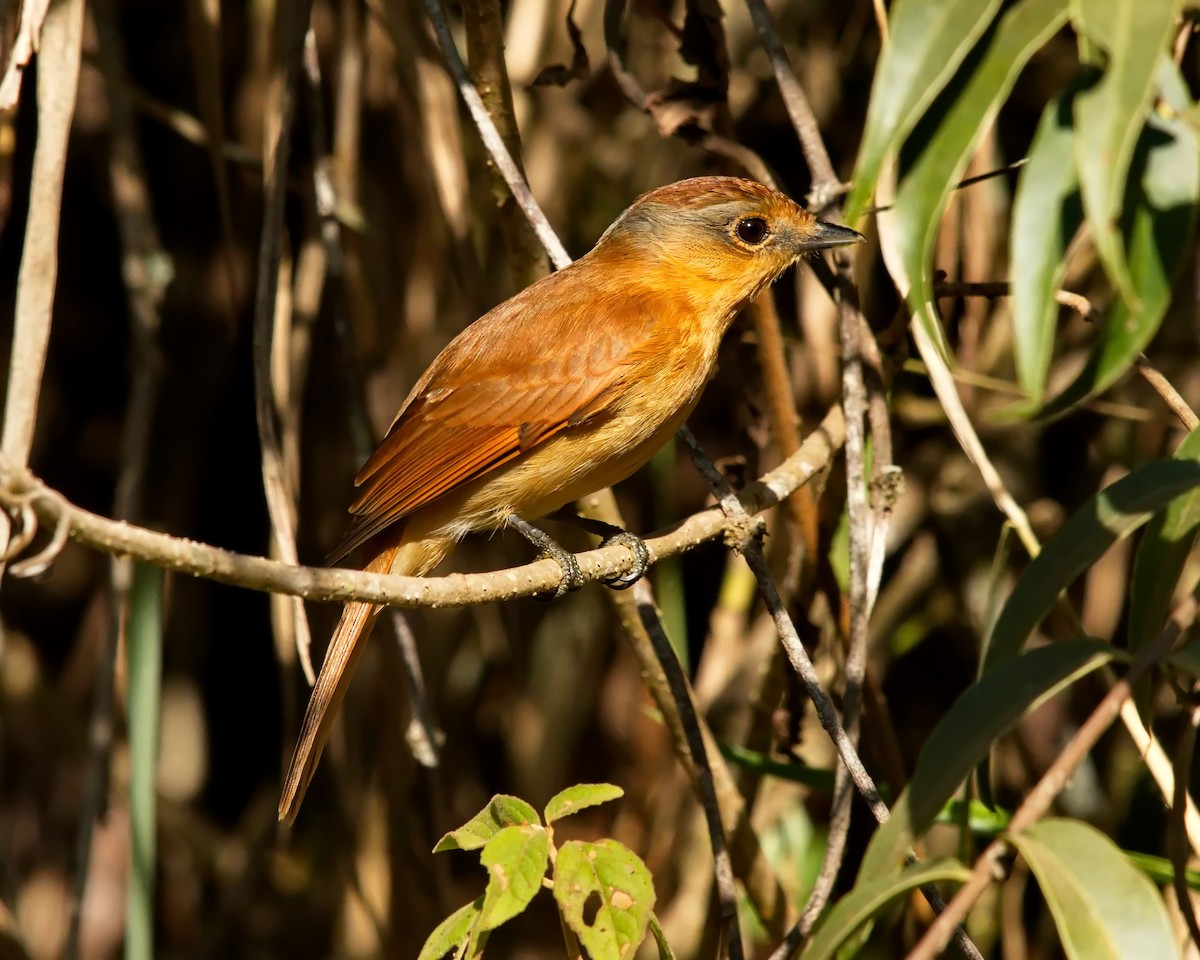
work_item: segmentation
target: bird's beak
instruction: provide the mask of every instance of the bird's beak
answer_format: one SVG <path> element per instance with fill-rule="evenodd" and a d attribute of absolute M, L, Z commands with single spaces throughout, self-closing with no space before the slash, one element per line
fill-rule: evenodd
<path fill-rule="evenodd" d="M 858 232 L 849 228 L 820 221 L 815 221 L 814 226 L 814 231 L 802 239 L 798 244 L 798 248 L 804 252 L 829 248 L 865 242 L 865 238 Z"/>

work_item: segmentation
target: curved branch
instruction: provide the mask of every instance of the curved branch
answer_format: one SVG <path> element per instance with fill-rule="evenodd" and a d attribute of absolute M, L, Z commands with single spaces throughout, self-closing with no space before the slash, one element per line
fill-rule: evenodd
<path fill-rule="evenodd" d="M 533 595 L 553 589 L 562 577 L 559 566 L 550 559 L 496 572 L 424 578 L 374 574 L 355 570 L 302 567 L 242 554 L 101 517 L 70 503 L 24 468 L 0 460 L 0 505 L 10 509 L 29 502 L 43 525 L 67 525 L 73 540 L 105 553 L 123 554 L 164 568 L 250 589 L 292 595 L 315 601 L 361 601 L 405 607 L 441 607 L 473 604 Z M 793 456 L 744 490 L 739 498 L 746 512 L 754 515 L 779 503 L 828 465 L 844 440 L 844 421 L 840 407 L 834 407 Z M 716 506 L 700 512 L 646 541 L 653 562 L 679 554 L 723 534 L 730 523 Z M 578 557 L 585 582 L 591 582 L 626 572 L 632 560 L 626 547 L 614 546 L 585 552 Z"/>

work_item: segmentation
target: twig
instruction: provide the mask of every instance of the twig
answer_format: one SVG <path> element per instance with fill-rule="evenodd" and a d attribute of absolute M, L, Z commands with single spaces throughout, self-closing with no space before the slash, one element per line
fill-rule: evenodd
<path fill-rule="evenodd" d="M 124 425 L 122 461 L 113 501 L 113 516 L 120 520 L 134 520 L 138 513 L 161 375 L 157 344 L 162 300 L 171 277 L 171 269 L 159 242 L 129 97 L 109 85 L 108 96 L 112 130 L 110 168 L 114 204 L 122 246 L 122 262 L 130 316 L 133 374 Z M 75 852 L 70 916 L 64 957 L 77 956 L 94 825 L 102 817 L 106 804 L 109 761 L 114 732 L 112 714 L 116 660 L 125 640 L 129 616 L 129 597 L 134 575 L 133 562 L 126 556 L 114 556 L 110 562 L 110 625 L 106 643 L 97 666 L 92 714 L 89 724 L 89 753 Z M 100 58 L 111 75 L 121 74 L 126 56 L 110 0 L 96 0 L 94 14 Z"/>
<path fill-rule="evenodd" d="M 506 146 L 518 172 L 524 175 L 520 155 L 520 141 L 513 109 L 511 87 L 504 57 L 504 26 L 499 0 L 463 0 L 463 12 L 470 73 L 488 114 Z M 509 272 L 517 289 L 522 289 L 547 273 L 546 254 L 531 226 L 516 203 L 514 196 L 494 160 L 489 157 L 499 224 L 504 238 Z"/>
<path fill-rule="evenodd" d="M 1156 368 L 1143 352 L 1138 354 L 1135 365 L 1139 373 L 1156 392 L 1189 432 L 1200 426 L 1200 419 L 1165 376 Z M 935 295 L 949 297 L 980 296 L 990 298 L 1010 295 L 1010 284 L 1005 281 L 981 282 L 943 282 L 935 283 Z M 1085 296 L 1066 290 L 1056 290 L 1055 295 L 1056 302 L 1073 310 L 1090 323 L 1098 322 L 1101 313 Z"/>
<path fill-rule="evenodd" d="M 339 366 L 346 393 L 350 431 L 357 461 L 366 462 L 376 442 L 365 403 L 361 375 L 354 357 L 354 347 L 344 301 L 345 255 L 337 212 L 338 199 L 353 201 L 357 165 L 358 112 L 361 108 L 361 34 L 349 28 L 342 33 L 346 49 L 339 72 L 334 121 L 335 138 L 334 151 L 339 157 L 342 190 L 335 184 L 321 88 L 320 67 L 315 48 L 306 40 L 304 67 L 314 154 L 313 185 L 320 236 L 325 255 L 327 298 L 333 318 L 333 330 L 339 345 Z M 437 767 L 442 734 L 433 719 L 414 636 L 402 610 L 393 607 L 389 612 L 401 659 L 412 717 L 405 738 L 416 760 L 425 767 Z"/>
<path fill-rule="evenodd" d="M 1175 608 L 1163 630 L 1133 661 L 1127 674 L 1113 686 L 1058 756 L 1013 816 L 1008 828 L 1008 834 L 1017 834 L 1031 826 L 1044 815 L 1075 769 L 1120 713 L 1121 705 L 1131 697 L 1134 682 L 1148 669 L 1169 653 L 1179 635 L 1195 621 L 1198 605 L 1195 595 L 1186 598 Z M 992 882 L 996 865 L 1008 848 L 1007 841 L 999 839 L 990 844 L 976 862 L 971 878 L 960 889 L 908 956 L 907 960 L 933 960 L 944 946 L 954 925 L 963 921 L 972 907 Z"/>
<path fill-rule="evenodd" d="M 28 461 L 33 443 L 38 403 L 50 329 L 58 266 L 59 224 L 68 137 L 74 112 L 80 70 L 84 7 L 82 0 L 64 0 L 45 14 L 45 24 L 40 23 L 38 5 L 26 6 L 22 37 L 28 23 L 29 41 L 36 48 L 34 37 L 40 27 L 42 63 L 54 66 L 37 72 L 38 129 L 33 161 L 28 215 L 17 283 L 12 350 L 0 443 L 0 453 L 6 461 L 22 468 Z M 7 516 L 0 516 L 0 547 L 7 547 L 10 526 Z M 16 59 L 10 68 L 21 70 Z"/>
<path fill-rule="evenodd" d="M 35 52 L 39 50 L 39 39 L 44 29 L 44 21 L 48 19 L 48 12 L 52 0 L 26 0 L 21 5 L 19 29 L 9 56 L 4 76 L 0 83 L 0 111 L 9 111 L 17 106 L 23 74 Z"/>
<path fill-rule="evenodd" d="M 837 176 L 822 138 L 818 123 L 792 69 L 788 55 L 776 29 L 773 18 L 763 0 L 745 0 L 760 40 L 768 56 L 774 76 L 793 126 L 799 138 L 812 178 L 812 182 L 807 202 L 810 207 L 821 209 L 842 194 L 843 186 Z"/>
<path fill-rule="evenodd" d="M 713 773 L 691 694 L 676 655 L 660 621 L 652 593 L 644 578 L 634 586 L 633 591 L 639 617 L 650 639 L 655 654 L 664 671 L 695 768 L 694 777 L 697 792 L 705 816 L 713 852 L 717 893 L 721 909 L 721 923 L 726 950 L 721 954 L 735 960 L 741 960 L 744 952 L 737 912 L 737 896 L 732 865 L 714 785 Z"/>
<path fill-rule="evenodd" d="M 1197 729 L 1200 725 L 1200 705 L 1193 704 L 1181 717 L 1183 728 L 1175 747 L 1173 768 L 1175 780 L 1172 803 L 1169 811 L 1167 829 L 1167 848 L 1173 868 L 1172 885 L 1179 910 L 1184 919 L 1193 943 L 1200 946 L 1200 929 L 1186 876 L 1190 850 L 1186 833 L 1187 788 L 1190 781 L 1197 737 Z M 1193 686 L 1193 697 L 1197 689 Z"/>
<path fill-rule="evenodd" d="M 158 98 L 119 75 L 114 76 L 105 67 L 101 59 L 94 54 L 84 52 L 84 62 L 98 70 L 110 87 L 128 97 L 141 112 L 187 142 L 199 147 L 212 147 L 225 161 L 249 168 L 261 168 L 262 158 L 242 145 L 231 141 L 218 139 L 200 119 L 184 110 Z"/>
<path fill-rule="evenodd" d="M 1157 392 L 1164 402 L 1180 421 L 1187 431 L 1191 432 L 1200 427 L 1200 419 L 1174 387 L 1143 353 L 1139 353 L 1135 363 L 1137 370 L 1150 386 Z"/>
<path fill-rule="evenodd" d="M 66 523 L 75 541 L 103 552 L 128 555 L 154 565 L 250 589 L 291 594 L 318 601 L 360 601 L 409 607 L 440 607 L 476 604 L 545 592 L 561 581 L 561 571 L 554 560 L 544 560 L 492 573 L 422 577 L 373 574 L 355 570 L 295 566 L 255 556 L 241 554 L 101 517 L 68 502 L 23 468 L 15 468 L 0 459 L 0 505 L 15 505 L 28 498 L 42 524 Z M 751 516 L 776 505 L 825 468 L 843 441 L 843 420 L 840 408 L 835 407 L 806 439 L 798 453 L 742 491 L 740 502 Z M 699 512 L 646 541 L 653 561 L 676 555 L 722 535 L 730 525 L 719 509 L 711 508 Z M 578 555 L 585 583 L 627 572 L 632 561 L 627 547 L 616 545 Z"/>
<path fill-rule="evenodd" d="M 272 375 L 272 357 L 278 312 L 276 308 L 282 247 L 283 207 L 286 191 L 286 175 L 297 89 L 311 0 L 294 0 L 280 5 L 276 12 L 276 64 L 272 83 L 274 104 L 264 114 L 264 201 L 263 226 L 259 252 L 253 335 L 253 362 L 256 417 L 260 441 L 263 483 L 275 548 L 286 563 L 298 564 L 295 528 L 295 498 L 285 465 L 279 432 L 280 398 L 276 395 Z M 295 596 L 291 605 L 294 639 L 301 666 L 310 685 L 316 682 L 310 655 L 311 638 L 302 600 Z"/>
<path fill-rule="evenodd" d="M 959 190 L 1018 170 L 1028 162 L 1028 158 L 1022 158 L 1004 166 L 962 179 L 954 185 L 953 190 Z M 864 215 L 872 215 L 889 211 L 893 208 L 891 203 L 869 207 L 864 211 Z"/>
<path fill-rule="evenodd" d="M 860 731 L 862 690 L 866 674 L 869 617 L 882 575 L 888 508 L 874 516 L 867 498 L 865 455 L 868 404 L 875 445 L 874 476 L 877 480 L 891 465 L 891 434 L 886 399 L 882 392 L 882 365 L 877 345 L 858 305 L 857 290 L 853 275 L 853 252 L 835 254 L 836 275 L 822 278 L 839 306 L 843 369 L 843 401 L 846 413 L 847 501 L 850 525 L 849 646 L 845 669 L 846 683 L 842 719 L 849 748 L 856 749 Z M 813 178 L 808 204 L 819 209 L 836 204 L 844 189 L 837 177 L 814 114 L 790 64 L 787 53 L 764 0 L 746 0 Z M 822 868 L 799 920 L 781 948 L 806 936 L 826 905 L 842 863 L 849 830 L 853 796 L 849 764 L 838 765 L 827 844 Z M 863 369 L 864 355 L 868 355 L 876 373 L 869 399 Z"/>
<path fill-rule="evenodd" d="M 740 550 L 755 576 L 761 594 L 774 622 L 787 656 L 813 702 L 819 720 L 832 741 L 852 780 L 878 823 L 885 823 L 889 816 L 888 809 L 847 735 L 804 647 L 771 575 L 761 545 L 762 526 L 746 514 L 740 497 L 734 494 L 709 458 L 703 452 L 686 426 L 678 435 L 688 447 L 694 462 L 713 488 L 721 507 L 731 522 L 725 540 Z M 785 960 L 798 946 L 804 935 L 796 925 L 773 955 L 772 960 Z M 956 945 L 970 960 L 983 960 L 978 950 L 961 929 L 954 932 Z M 936 913 L 944 909 L 944 903 L 933 888 L 922 888 L 922 892 Z"/>
<path fill-rule="evenodd" d="M 702 715 L 697 712 L 697 722 L 705 747 L 704 758 L 709 759 L 714 789 L 726 836 L 730 838 L 732 865 L 765 928 L 774 935 L 781 934 L 787 922 L 788 902 L 749 822 L 748 806 L 726 764 L 720 757 L 715 740 Z M 681 710 L 668 683 L 665 666 L 658 657 L 643 617 L 647 612 L 658 615 L 653 603 L 642 604 L 638 600 L 651 594 L 644 579 L 630 591 L 609 591 L 626 635 L 639 662 L 643 680 L 670 733 L 673 748 L 694 789 L 698 789 L 697 759 L 689 748 L 680 714 Z M 612 523 L 619 519 L 611 490 L 586 498 L 582 506 L 587 515 Z"/>
<path fill-rule="evenodd" d="M 422 0 L 434 29 L 435 34 L 452 76 L 464 100 L 488 152 L 556 268 L 560 269 L 570 263 L 571 259 L 534 198 L 525 179 L 510 153 L 468 73 L 453 38 L 440 0 Z"/>

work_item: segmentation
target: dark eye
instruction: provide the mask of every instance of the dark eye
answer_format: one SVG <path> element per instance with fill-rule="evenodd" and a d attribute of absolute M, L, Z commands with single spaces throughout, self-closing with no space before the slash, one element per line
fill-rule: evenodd
<path fill-rule="evenodd" d="M 749 217 L 741 220 L 737 223 L 735 231 L 739 240 L 750 245 L 757 245 L 763 242 L 769 234 L 769 229 L 766 221 L 759 217 Z"/>

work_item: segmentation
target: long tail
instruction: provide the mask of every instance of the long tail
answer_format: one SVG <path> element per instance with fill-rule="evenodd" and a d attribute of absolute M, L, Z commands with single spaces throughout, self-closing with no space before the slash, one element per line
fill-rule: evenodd
<path fill-rule="evenodd" d="M 327 740 L 334 719 L 343 699 L 371 628 L 383 606 L 353 602 L 345 605 L 329 645 L 307 707 L 294 753 L 284 780 L 278 812 L 279 820 L 290 825 L 294 822 Z M 396 543 L 381 550 L 364 569 L 368 572 L 422 575 L 438 563 L 449 549 L 449 543 L 425 540 L 414 543 Z"/>

